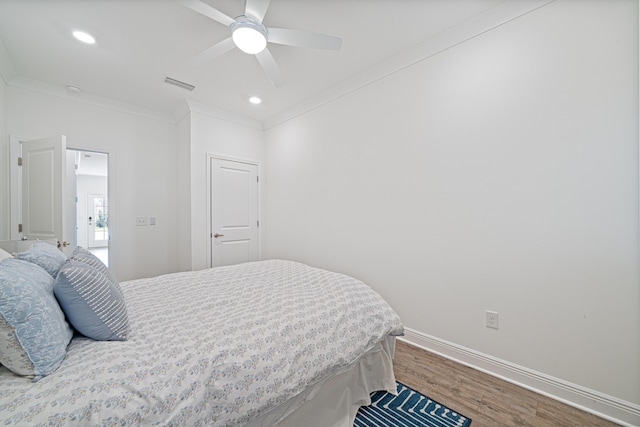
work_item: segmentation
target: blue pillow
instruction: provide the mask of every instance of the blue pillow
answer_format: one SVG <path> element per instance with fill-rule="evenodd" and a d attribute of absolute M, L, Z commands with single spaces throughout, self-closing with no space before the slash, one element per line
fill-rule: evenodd
<path fill-rule="evenodd" d="M 17 374 L 37 380 L 55 371 L 62 362 L 66 354 L 66 348 L 74 333 L 65 320 L 65 316 L 53 294 L 53 278 L 41 267 L 30 262 L 8 257 L 0 262 L 0 363 Z"/>
<path fill-rule="evenodd" d="M 25 252 L 16 253 L 14 257 L 18 259 L 30 262 L 38 265 L 43 268 L 54 278 L 55 278 L 60 268 L 65 262 L 67 258 L 62 252 L 53 245 L 42 241 L 37 241 Z"/>
<path fill-rule="evenodd" d="M 54 292 L 67 318 L 74 328 L 87 337 L 100 341 L 119 340 L 126 340 L 129 330 L 128 317 L 124 297 L 119 287 L 100 271 L 92 266 L 76 260 L 70 259 L 61 267 L 54 284 Z"/>

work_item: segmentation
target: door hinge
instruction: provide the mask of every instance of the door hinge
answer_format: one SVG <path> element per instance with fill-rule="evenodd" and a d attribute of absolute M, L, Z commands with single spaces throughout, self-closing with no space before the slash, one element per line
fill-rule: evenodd
<path fill-rule="evenodd" d="M 261 226 L 260 225 L 259 219 L 257 222 L 257 227 Z"/>
<path fill-rule="evenodd" d="M 259 176 L 255 177 L 257 178 L 257 182 L 259 183 Z"/>
<path fill-rule="evenodd" d="M 18 166 L 22 166 L 23 162 L 23 158 L 22 157 L 18 157 Z"/>
<path fill-rule="evenodd" d="M 21 233 L 22 233 L 23 229 L 23 225 L 22 224 L 18 224 L 18 232 Z"/>

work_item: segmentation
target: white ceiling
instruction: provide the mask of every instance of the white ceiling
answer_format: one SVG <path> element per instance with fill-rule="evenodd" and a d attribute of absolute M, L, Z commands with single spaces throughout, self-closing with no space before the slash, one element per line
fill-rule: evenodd
<path fill-rule="evenodd" d="M 339 51 L 327 51 L 269 44 L 269 48 L 276 60 L 287 82 L 284 87 L 274 88 L 255 59 L 236 49 L 204 65 L 194 65 L 190 60 L 203 50 L 231 35 L 228 28 L 171 0 L 86 0 L 66 1 L 0 0 L 0 52 L 0 71 L 8 85 L 37 87 L 64 93 L 67 85 L 77 86 L 83 91 L 73 97 L 112 100 L 170 115 L 174 113 L 185 99 L 261 122 L 280 114 L 386 61 L 429 41 L 437 35 L 503 3 L 503 0 L 272 0 L 264 20 L 266 26 L 300 29 L 343 37 L 343 48 Z M 204 0 L 233 18 L 244 13 L 243 0 Z M 80 43 L 70 35 L 73 29 L 84 29 L 97 37 L 97 44 L 92 46 Z M 163 83 L 166 76 L 197 86 L 192 92 Z M 248 104 L 247 97 L 258 94 L 264 101 L 258 106 Z"/>

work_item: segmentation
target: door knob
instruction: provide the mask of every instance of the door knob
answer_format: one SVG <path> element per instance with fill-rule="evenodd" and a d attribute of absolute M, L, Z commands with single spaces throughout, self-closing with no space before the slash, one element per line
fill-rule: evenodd
<path fill-rule="evenodd" d="M 212 236 L 215 238 L 221 237 L 225 236 L 222 234 L 216 233 Z"/>

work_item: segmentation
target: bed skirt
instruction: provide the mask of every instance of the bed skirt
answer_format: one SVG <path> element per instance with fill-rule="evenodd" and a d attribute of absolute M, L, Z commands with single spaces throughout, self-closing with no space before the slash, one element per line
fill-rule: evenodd
<path fill-rule="evenodd" d="M 392 362 L 395 349 L 395 336 L 389 336 L 375 346 L 347 369 L 320 383 L 319 383 L 260 417 L 247 424 L 247 427 L 268 426 L 274 425 L 278 427 L 298 427 L 302 425 L 306 427 L 352 427 L 359 407 L 371 404 L 370 393 L 380 390 L 396 393 L 396 384 Z"/>

